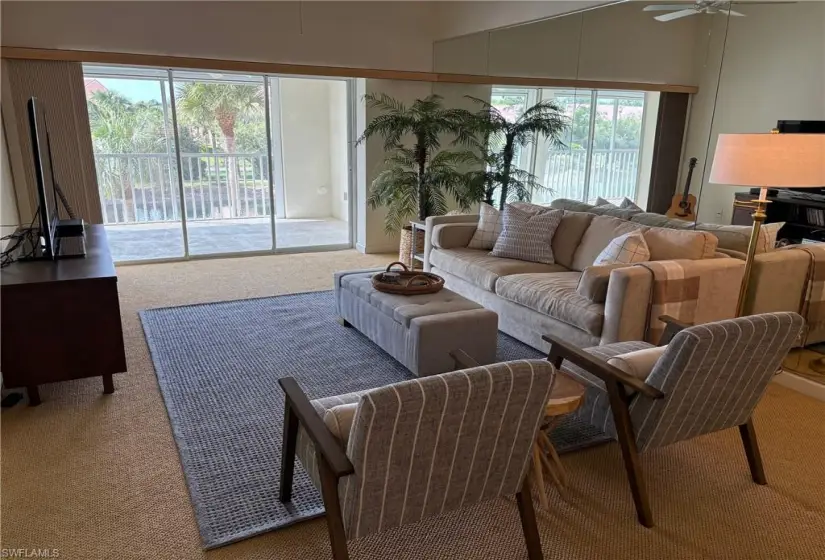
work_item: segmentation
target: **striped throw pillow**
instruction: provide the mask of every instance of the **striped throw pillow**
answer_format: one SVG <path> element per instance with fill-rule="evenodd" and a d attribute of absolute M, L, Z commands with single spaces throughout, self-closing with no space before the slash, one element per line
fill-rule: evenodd
<path fill-rule="evenodd" d="M 506 205 L 503 214 L 503 229 L 491 253 L 492 256 L 516 259 L 525 261 L 551 264 L 555 263 L 551 242 L 564 214 L 564 210 L 551 210 L 537 214 L 521 210 L 511 205 Z"/>

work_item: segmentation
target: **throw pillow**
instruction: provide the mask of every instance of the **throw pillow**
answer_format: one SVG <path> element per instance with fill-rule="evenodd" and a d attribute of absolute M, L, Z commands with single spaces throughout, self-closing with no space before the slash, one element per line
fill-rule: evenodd
<path fill-rule="evenodd" d="M 638 262 L 644 262 L 650 260 L 650 252 L 642 232 L 638 231 L 633 231 L 615 238 L 602 250 L 593 263 L 594 266 L 612 264 L 630 264 Z"/>
<path fill-rule="evenodd" d="M 625 209 L 636 210 L 642 213 L 644 210 L 627 197 L 624 197 L 622 201 L 619 206 L 620 208 Z"/>
<path fill-rule="evenodd" d="M 605 199 L 601 197 L 597 197 L 595 203 L 596 206 L 609 206 L 616 207 L 615 205 L 608 200 Z"/>
<path fill-rule="evenodd" d="M 491 256 L 517 259 L 524 261 L 551 264 L 555 263 L 551 242 L 564 214 L 563 210 L 552 210 L 535 214 L 530 213 L 510 205 L 506 205 L 503 214 L 503 229 L 491 253 Z"/>
<path fill-rule="evenodd" d="M 541 213 L 553 210 L 553 208 L 528 202 L 515 202 L 510 205 L 520 210 L 533 214 Z"/>
<path fill-rule="evenodd" d="M 502 230 L 502 215 L 500 211 L 487 203 L 482 203 L 480 207 L 480 217 L 477 228 L 467 247 L 473 249 L 492 250 Z"/>

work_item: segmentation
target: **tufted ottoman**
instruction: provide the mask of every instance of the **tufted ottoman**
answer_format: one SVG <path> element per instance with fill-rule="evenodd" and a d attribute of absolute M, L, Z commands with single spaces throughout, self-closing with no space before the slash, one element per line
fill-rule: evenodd
<path fill-rule="evenodd" d="M 353 326 L 418 376 L 432 375 L 455 370 L 455 363 L 448 353 L 461 348 L 482 365 L 494 363 L 496 359 L 498 320 L 497 314 L 445 288 L 434 294 L 407 296 L 389 294 L 374 290 L 370 276 L 384 269 L 336 272 L 334 276 L 334 286 L 337 312 L 345 326 Z"/>

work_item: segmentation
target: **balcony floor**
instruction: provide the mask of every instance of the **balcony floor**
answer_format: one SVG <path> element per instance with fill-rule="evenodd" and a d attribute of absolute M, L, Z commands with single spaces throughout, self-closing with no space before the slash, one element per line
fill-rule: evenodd
<path fill-rule="evenodd" d="M 269 218 L 252 218 L 246 219 L 203 221 L 188 221 L 187 226 L 190 255 L 201 255 L 266 251 L 272 249 L 272 242 Z M 171 258 L 182 258 L 184 254 L 182 230 L 180 222 L 139 224 L 107 225 L 106 229 L 114 260 L 118 262 Z M 276 239 L 278 248 L 293 248 L 349 244 L 349 227 L 347 222 L 332 218 L 317 218 L 313 219 L 276 219 Z"/>

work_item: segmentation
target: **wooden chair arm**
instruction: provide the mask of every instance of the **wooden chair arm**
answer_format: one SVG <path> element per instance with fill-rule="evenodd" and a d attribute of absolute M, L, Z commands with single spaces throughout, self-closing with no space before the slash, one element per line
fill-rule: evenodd
<path fill-rule="evenodd" d="M 334 474 L 338 478 L 354 473 L 354 467 L 346 455 L 337 439 L 332 434 L 322 420 L 294 378 L 288 377 L 277 380 L 285 394 L 286 404 L 298 419 L 299 423 L 303 426 L 308 436 L 314 443 L 317 451 L 323 456 Z"/>
<path fill-rule="evenodd" d="M 651 398 L 658 399 L 664 397 L 664 393 L 657 389 L 605 362 L 596 357 L 550 335 L 543 335 L 542 339 L 551 344 L 551 348 L 548 358 L 556 367 L 560 367 L 561 362 L 564 358 L 606 382 L 617 382 Z"/>
<path fill-rule="evenodd" d="M 480 364 L 473 358 L 464 351 L 460 349 L 458 349 L 448 353 L 454 360 L 458 369 L 467 369 L 480 366 Z"/>
<path fill-rule="evenodd" d="M 692 324 L 680 321 L 668 315 L 663 315 L 659 317 L 660 321 L 664 322 L 666 326 L 661 338 L 660 338 L 658 346 L 664 346 L 670 343 L 677 333 L 693 325 Z"/>

